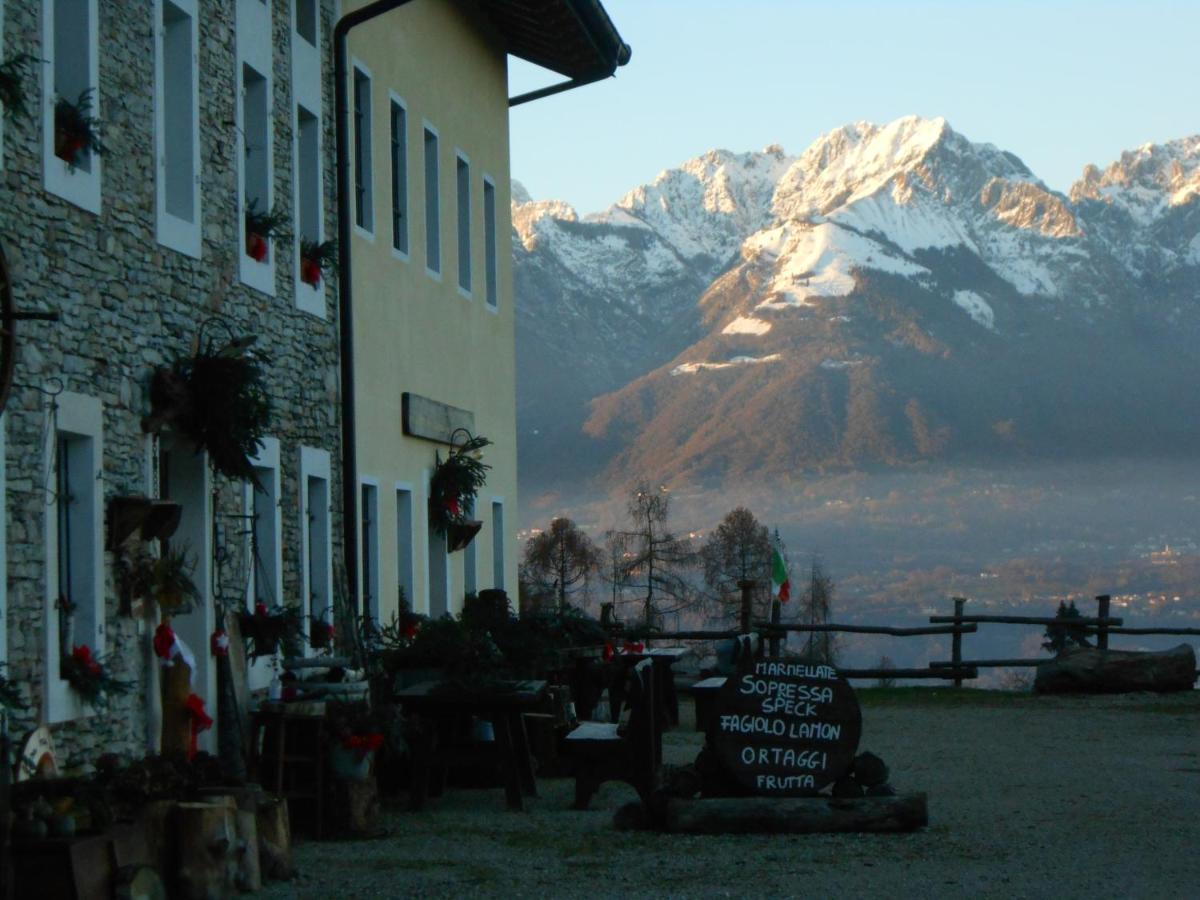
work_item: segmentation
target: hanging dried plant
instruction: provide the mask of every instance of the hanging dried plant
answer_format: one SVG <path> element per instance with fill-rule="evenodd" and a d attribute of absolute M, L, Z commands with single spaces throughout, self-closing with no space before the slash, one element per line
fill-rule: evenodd
<path fill-rule="evenodd" d="M 171 367 L 157 370 L 150 387 L 152 414 L 144 425 L 148 431 L 168 425 L 186 436 L 201 450 L 207 451 L 214 470 L 231 478 L 248 480 L 257 484 L 251 460 L 259 451 L 270 424 L 271 406 L 265 373 L 268 357 L 252 348 L 256 338 L 248 335 L 218 348 L 206 341 L 194 355 L 177 360 Z"/>
<path fill-rule="evenodd" d="M 284 236 L 283 229 L 288 220 L 285 214 L 277 208 L 272 210 L 261 210 L 257 209 L 258 199 L 250 199 L 245 211 L 246 254 L 260 263 L 265 261 L 269 254 L 269 243 L 271 239 Z"/>
<path fill-rule="evenodd" d="M 486 473 L 491 467 L 481 461 L 481 450 L 492 443 L 488 438 L 468 435 L 464 432 L 466 436 L 462 444 L 453 447 L 444 461 L 435 456 L 436 465 L 431 481 L 429 508 L 430 523 L 440 535 L 447 535 L 453 525 L 466 525 L 469 521 L 468 516 L 479 490 L 486 482 Z"/>
<path fill-rule="evenodd" d="M 300 273 L 301 281 L 315 288 L 319 286 L 323 274 L 331 271 L 336 263 L 337 255 L 337 245 L 335 240 L 329 240 L 318 243 L 302 238 L 300 246 Z"/>
<path fill-rule="evenodd" d="M 5 117 L 24 117 L 27 111 L 25 100 L 25 80 L 33 63 L 38 60 L 29 54 L 21 54 L 0 63 L 0 103 L 4 108 Z"/>
<path fill-rule="evenodd" d="M 99 119 L 92 115 L 92 99 L 93 89 L 89 88 L 81 93 L 75 102 L 62 97 L 57 98 L 55 104 L 55 155 L 64 160 L 73 169 L 80 164 L 86 155 L 103 156 L 107 151 L 101 139 L 101 124 Z"/>

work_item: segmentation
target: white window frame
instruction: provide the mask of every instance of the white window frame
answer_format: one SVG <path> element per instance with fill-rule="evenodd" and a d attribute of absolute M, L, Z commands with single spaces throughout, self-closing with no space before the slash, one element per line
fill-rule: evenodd
<path fill-rule="evenodd" d="M 469 157 L 459 148 L 454 149 L 455 162 L 456 266 L 456 281 L 458 294 L 468 299 L 472 299 L 473 277 L 472 254 L 472 177 Z"/>
<path fill-rule="evenodd" d="M 374 185 L 374 135 L 375 131 L 374 112 L 374 79 L 370 69 L 357 59 L 352 59 L 350 92 L 351 100 L 349 113 L 351 117 L 350 130 L 352 144 L 351 169 L 351 191 L 357 191 L 359 151 L 356 117 L 358 113 L 358 85 L 360 76 L 366 81 L 367 101 L 365 111 L 365 137 L 361 154 L 363 173 L 364 207 L 363 224 L 359 225 L 358 216 L 357 195 L 351 197 L 353 230 L 355 234 L 373 243 L 375 239 L 376 225 L 376 209 Z"/>
<path fill-rule="evenodd" d="M 427 119 L 422 121 L 422 173 L 425 239 L 425 273 L 439 283 L 442 279 L 444 256 L 441 238 L 441 207 L 440 186 L 441 182 L 440 167 L 441 142 L 439 132 Z M 430 195 L 428 136 L 434 137 L 435 151 L 433 158 L 434 165 L 432 199 Z M 436 268 L 430 265 L 431 257 L 436 256 Z"/>
<path fill-rule="evenodd" d="M 505 501 L 503 497 L 492 496 L 491 502 L 492 549 L 493 561 L 493 587 L 502 590 L 506 589 L 505 585 L 506 577 L 505 552 L 507 543 L 505 533 Z M 497 509 L 501 515 L 496 517 Z"/>
<path fill-rule="evenodd" d="M 302 192 L 306 188 L 300 176 L 302 155 L 300 115 L 301 107 L 316 119 L 316 159 L 318 194 L 316 206 L 317 226 L 317 244 L 325 239 L 325 204 L 324 125 L 321 68 L 322 39 L 320 18 L 321 8 L 320 0 L 312 0 L 315 8 L 315 45 L 307 40 L 298 29 L 300 0 L 295 0 L 291 5 L 291 18 L 293 147 L 293 206 L 295 223 L 293 228 L 295 301 L 298 309 L 323 319 L 327 316 L 325 279 L 315 288 L 301 280 L 300 244 L 303 236 L 300 227 L 300 213 L 303 201 Z"/>
<path fill-rule="evenodd" d="M 44 721 L 51 724 L 73 720 L 93 714 L 94 710 L 83 702 L 60 673 L 61 653 L 56 603 L 59 593 L 58 497 L 55 490 L 57 453 L 60 433 L 90 440 L 90 470 L 85 486 L 90 488 L 90 508 L 84 512 L 90 526 L 80 538 L 84 543 L 83 553 L 91 562 L 87 578 L 91 599 L 92 629 L 87 634 L 76 630 L 73 641 L 75 645 L 87 644 L 96 657 L 104 654 L 105 600 L 103 554 L 103 491 L 101 481 L 103 454 L 103 406 L 99 398 L 65 391 L 54 398 L 55 414 L 52 419 L 54 434 L 46 443 L 43 462 L 44 484 L 52 488 L 46 494 L 44 514 L 45 586 L 43 617 L 44 700 L 42 711 Z"/>
<path fill-rule="evenodd" d="M 382 623 L 384 610 L 382 602 L 382 581 L 380 571 L 381 555 L 380 500 L 379 482 L 376 478 L 364 476 L 359 479 L 359 500 L 358 559 L 360 563 L 360 576 L 357 580 L 358 608 L 362 616 L 369 616 L 377 624 Z M 361 566 L 361 561 L 369 555 L 371 564 L 367 567 Z M 370 516 L 370 534 L 368 539 L 366 517 Z M 367 598 L 373 598 L 373 608 L 368 606 Z"/>
<path fill-rule="evenodd" d="M 397 588 L 404 588 L 410 611 L 419 612 L 415 594 L 416 588 L 417 535 L 416 492 L 412 482 L 398 481 L 394 485 L 394 493 L 396 500 L 396 552 L 397 556 L 396 581 Z M 405 524 L 402 514 L 404 507 L 400 495 L 407 495 L 407 565 L 405 565 Z M 395 595 L 398 603 L 398 589 Z"/>
<path fill-rule="evenodd" d="M 156 215 L 156 236 L 160 244 L 197 259 L 201 257 L 202 212 L 201 203 L 201 163 L 199 129 L 198 0 L 154 0 L 155 92 Z M 191 107 L 192 111 L 191 126 L 192 205 L 193 217 L 191 221 L 174 215 L 167 210 L 167 133 L 166 116 L 168 105 L 166 87 L 164 10 L 168 2 L 189 18 L 191 51 L 190 72 Z"/>
<path fill-rule="evenodd" d="M 44 186 L 47 191 L 91 213 L 99 214 L 101 209 L 102 156 L 92 154 L 87 171 L 81 168 L 72 169 L 66 162 L 55 155 L 55 44 L 54 37 L 56 0 L 42 0 L 42 91 L 43 137 L 42 145 Z M 92 116 L 101 117 L 102 99 L 99 83 L 98 50 L 98 0 L 86 0 L 88 11 L 88 85 L 92 90 Z M 68 98 L 73 102 L 78 98 L 73 96 Z"/>
<path fill-rule="evenodd" d="M 261 0 L 237 0 L 235 79 L 237 93 L 235 107 L 237 153 L 238 191 L 238 241 L 239 277 L 242 283 L 270 296 L 275 296 L 277 247 L 271 247 L 264 262 L 255 261 L 246 252 L 245 215 L 249 200 L 246 186 L 247 171 L 245 150 L 246 130 L 244 70 L 248 66 L 264 79 L 267 102 L 265 159 L 267 163 L 267 198 L 258 198 L 260 210 L 274 209 L 274 78 L 273 74 L 272 5 Z"/>
<path fill-rule="evenodd" d="M 0 665 L 6 664 L 8 656 L 7 633 L 8 604 L 7 589 L 7 521 L 8 517 L 6 445 L 7 415 L 0 412 Z M 3 674 L 7 677 L 11 676 L 6 670 Z"/>
<path fill-rule="evenodd" d="M 245 514 L 250 517 L 247 521 L 245 548 L 247 564 L 247 578 L 246 609 L 251 612 L 260 597 L 273 599 L 276 604 L 283 603 L 282 551 L 282 518 L 280 514 L 281 481 L 280 466 L 280 444 L 278 438 L 264 437 L 258 453 L 250 461 L 263 488 L 260 492 L 253 483 L 245 482 L 243 489 L 243 506 Z M 273 676 L 270 659 L 261 658 L 248 665 L 248 683 L 251 690 L 257 690 L 268 686 Z M 267 534 L 267 548 L 263 548 L 261 538 L 258 543 L 265 571 L 260 574 L 253 556 L 255 532 L 261 527 Z M 270 510 L 269 519 L 261 525 L 254 516 L 256 495 L 265 497 Z M 266 575 L 271 582 L 260 592 L 260 575 Z"/>
<path fill-rule="evenodd" d="M 388 119 L 389 133 L 389 164 L 391 191 L 389 199 L 392 216 L 392 231 L 391 250 L 393 258 L 406 262 L 410 262 L 412 234 L 410 225 L 411 217 L 411 180 L 409 176 L 409 165 L 411 156 L 408 135 L 408 108 L 406 102 L 396 93 L 389 91 L 389 115 Z M 404 127 L 401 133 L 401 139 L 404 150 L 403 166 L 397 168 L 394 147 L 394 126 L 395 112 L 398 107 L 403 112 Z M 401 249 L 396 246 L 398 234 L 396 227 L 396 189 L 397 173 L 401 176 L 404 187 L 403 196 L 404 207 L 400 215 L 401 226 L 406 249 Z"/>
<path fill-rule="evenodd" d="M 499 280 L 500 276 L 499 257 L 499 233 L 496 182 L 489 174 L 483 173 L 482 180 L 484 185 L 483 194 L 483 221 L 484 232 L 483 251 L 485 259 L 484 280 L 484 307 L 491 313 L 499 313 Z M 488 201 L 491 197 L 491 209 L 489 214 Z"/>
<path fill-rule="evenodd" d="M 320 611 L 332 606 L 333 600 L 331 517 L 332 486 L 330 452 L 322 449 L 302 446 L 300 450 L 299 480 L 300 500 L 299 504 L 301 545 L 300 549 L 301 579 L 301 611 L 306 634 L 311 622 L 311 617 L 316 611 L 313 606 L 314 593 L 325 605 Z M 323 480 L 325 484 L 325 501 L 323 506 L 311 511 L 320 521 L 323 516 L 324 534 L 318 549 L 323 552 L 324 566 L 315 573 L 321 583 L 313 585 L 313 567 L 309 549 L 314 546 L 309 512 L 314 505 L 311 496 L 310 479 Z"/>

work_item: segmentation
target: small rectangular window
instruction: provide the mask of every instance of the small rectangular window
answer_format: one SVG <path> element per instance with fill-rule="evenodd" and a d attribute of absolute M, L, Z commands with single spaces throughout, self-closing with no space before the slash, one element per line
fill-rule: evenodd
<path fill-rule="evenodd" d="M 267 213 L 271 211 L 271 168 L 269 139 L 270 117 L 270 100 L 267 79 L 250 65 L 242 64 L 242 88 L 244 145 L 244 202 L 247 210 L 253 208 L 256 213 Z M 254 256 L 257 261 L 265 263 L 269 260 L 270 243 L 267 239 L 265 253 L 262 257 Z"/>
<path fill-rule="evenodd" d="M 282 604 L 283 598 L 279 595 L 280 573 L 280 560 L 278 508 L 278 481 L 277 470 L 273 467 L 255 466 L 254 473 L 258 483 L 252 486 L 253 491 L 251 504 L 252 526 L 250 530 L 252 565 L 252 592 L 248 599 L 271 608 Z"/>
<path fill-rule="evenodd" d="M 91 437 L 59 433 L 57 439 L 55 497 L 57 524 L 58 628 L 62 639 L 60 664 L 70 656 L 73 644 L 88 644 L 94 652 L 98 650 L 87 637 L 96 632 L 97 621 L 96 574 L 94 567 L 92 521 L 97 500 Z"/>
<path fill-rule="evenodd" d="M 492 181 L 485 177 L 484 184 L 485 278 L 486 303 L 493 308 L 498 308 L 498 277 L 497 232 L 495 187 Z"/>
<path fill-rule="evenodd" d="M 295 31 L 312 46 L 317 46 L 318 20 L 317 0 L 296 0 L 295 7 Z"/>
<path fill-rule="evenodd" d="M 354 143 L 355 223 L 365 231 L 373 232 L 372 160 L 371 82 L 370 77 L 361 69 L 355 66 L 354 75 Z"/>
<path fill-rule="evenodd" d="M 329 594 L 330 535 L 329 526 L 329 491 L 327 479 L 309 475 L 307 479 L 306 528 L 307 534 L 306 551 L 308 596 L 306 605 L 309 616 L 329 622 L 331 602 Z"/>
<path fill-rule="evenodd" d="M 407 255 L 409 251 L 408 216 L 407 112 L 401 104 L 393 100 L 391 104 L 390 129 L 391 133 L 392 237 L 394 249 Z"/>
<path fill-rule="evenodd" d="M 376 624 L 380 623 L 378 500 L 378 488 L 374 485 L 364 483 L 361 487 L 360 507 L 361 519 L 361 564 L 360 583 L 362 600 L 361 609 Z"/>
<path fill-rule="evenodd" d="M 162 51 L 163 153 L 162 163 L 166 213 L 189 223 L 195 221 L 195 158 L 193 150 L 197 125 L 194 103 L 192 17 L 174 4 L 165 0 L 162 9 Z"/>
<path fill-rule="evenodd" d="M 320 123 L 317 117 L 302 106 L 297 106 L 298 133 L 297 208 L 297 227 L 298 239 L 318 244 L 321 239 L 321 164 L 319 147 L 320 133 Z"/>
<path fill-rule="evenodd" d="M 438 135 L 427 126 L 424 131 L 424 168 L 426 255 L 426 266 L 432 273 L 441 273 L 440 247 L 440 203 L 439 188 Z"/>
<path fill-rule="evenodd" d="M 102 157 L 92 138 L 98 136 L 103 141 L 103 129 L 95 122 L 111 116 L 100 90 L 98 57 L 99 53 L 98 0 L 41 0 L 41 50 L 32 54 L 39 59 L 28 67 L 30 87 L 40 80 L 42 88 L 42 158 L 45 189 L 88 212 L 100 214 Z M 11 9 L 34 7 L 35 2 L 5 4 Z M 92 120 L 90 132 L 81 125 L 85 120 Z"/>
<path fill-rule="evenodd" d="M 397 549 L 398 610 L 406 602 L 410 611 L 415 611 L 414 584 L 414 548 L 412 491 L 405 488 L 396 490 L 397 518 L 396 543 Z"/>
<path fill-rule="evenodd" d="M 492 508 L 493 580 L 493 587 L 501 590 L 505 589 L 505 565 L 504 510 L 502 501 L 493 501 Z"/>
<path fill-rule="evenodd" d="M 90 104 L 90 116 L 98 116 L 99 98 L 96 94 L 96 85 L 92 83 L 89 70 L 90 56 L 92 51 L 89 33 L 97 24 L 91 20 L 88 0 L 54 0 L 53 25 L 54 29 L 53 66 L 53 79 L 54 91 L 58 98 L 71 103 L 78 103 L 85 93 Z M 71 155 L 74 168 L 87 172 L 92 171 L 93 155 L 85 149 Z M 56 133 L 56 152 L 62 155 L 62 142 Z"/>
<path fill-rule="evenodd" d="M 458 262 L 458 287 L 464 292 L 469 294 L 471 290 L 471 217 L 470 172 L 469 160 L 457 154 L 456 161 L 457 246 Z"/>
<path fill-rule="evenodd" d="M 476 594 L 478 590 L 477 579 L 477 550 L 475 542 L 471 541 L 463 550 L 464 574 L 464 594 Z M 468 505 L 467 512 L 468 519 L 474 519 L 475 506 L 473 501 Z"/>

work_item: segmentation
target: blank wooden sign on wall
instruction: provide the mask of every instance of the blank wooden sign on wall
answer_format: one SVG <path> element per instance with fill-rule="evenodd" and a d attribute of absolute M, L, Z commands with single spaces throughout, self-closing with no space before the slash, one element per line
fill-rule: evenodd
<path fill-rule="evenodd" d="M 402 395 L 402 427 L 405 435 L 447 444 L 452 443 L 452 435 L 460 428 L 474 434 L 474 413 L 405 391 Z"/>

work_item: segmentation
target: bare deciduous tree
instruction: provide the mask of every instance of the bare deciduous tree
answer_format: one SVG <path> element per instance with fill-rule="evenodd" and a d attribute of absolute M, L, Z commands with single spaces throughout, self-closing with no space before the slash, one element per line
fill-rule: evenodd
<path fill-rule="evenodd" d="M 824 571 L 819 560 L 814 557 L 811 563 L 809 582 L 800 600 L 798 621 L 808 624 L 826 624 L 830 622 L 834 589 L 834 582 Z M 810 632 L 807 640 L 805 656 L 814 661 L 832 665 L 836 665 L 837 647 L 836 636 L 830 632 Z"/>
<path fill-rule="evenodd" d="M 536 592 L 555 596 L 559 614 L 566 611 L 569 596 L 586 596 L 591 576 L 598 570 L 601 560 L 600 552 L 587 534 L 568 518 L 554 518 L 548 529 L 530 538 L 525 546 L 523 568 L 526 579 Z"/>
<path fill-rule="evenodd" d="M 627 541 L 624 559 L 625 583 L 642 593 L 642 624 L 648 628 L 654 627 L 662 615 L 680 610 L 694 602 L 693 593 L 685 575 L 696 557 L 689 539 L 676 537 L 668 528 L 669 494 L 665 487 L 654 489 L 640 482 L 631 493 L 627 508 L 632 528 L 622 534 Z"/>

